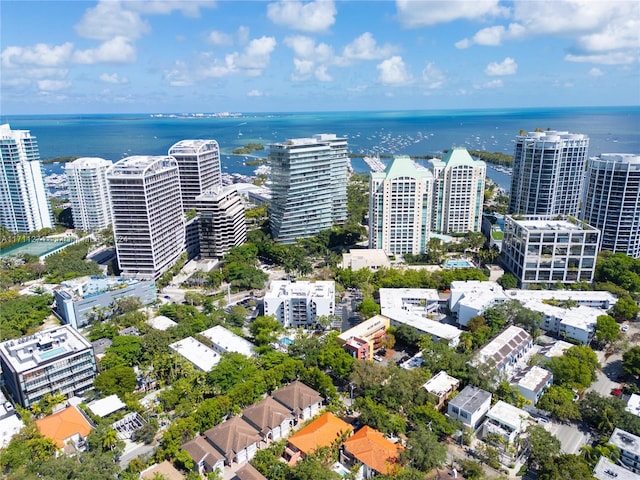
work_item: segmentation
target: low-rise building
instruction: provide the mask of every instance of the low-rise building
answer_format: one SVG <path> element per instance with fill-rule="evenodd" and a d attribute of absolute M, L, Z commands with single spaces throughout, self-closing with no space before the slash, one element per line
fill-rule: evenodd
<path fill-rule="evenodd" d="M 373 352 L 377 349 L 383 346 L 386 332 L 390 325 L 390 319 L 382 315 L 377 315 L 341 333 L 337 338 L 339 343 L 350 353 L 356 358 L 364 360 L 369 360 L 373 358 Z"/>
<path fill-rule="evenodd" d="M 17 414 L 13 406 L 6 398 L 0 390 L 0 449 L 6 447 L 14 435 L 18 433 L 24 426 L 23 422 Z"/>
<path fill-rule="evenodd" d="M 575 345 L 562 340 L 558 340 L 548 345 L 543 346 L 538 353 L 543 356 L 544 360 L 548 361 L 552 358 L 559 357 L 563 355 L 570 348 Z"/>
<path fill-rule="evenodd" d="M 156 330 L 160 330 L 165 331 L 170 328 L 179 325 L 175 321 L 163 315 L 159 315 L 147 320 L 147 324 Z"/>
<path fill-rule="evenodd" d="M 112 394 L 102 399 L 96 400 L 91 402 L 87 404 L 87 408 L 95 415 L 102 418 L 107 416 L 119 410 L 126 408 L 126 404 L 120 400 L 120 399 L 116 394 Z"/>
<path fill-rule="evenodd" d="M 487 418 L 483 425 L 483 437 L 487 440 L 487 436 L 492 434 L 500 436 L 508 445 L 514 445 L 516 438 L 526 429 L 529 424 L 530 415 L 526 411 L 500 400 L 485 414 Z"/>
<path fill-rule="evenodd" d="M 272 393 L 272 397 L 277 401 L 289 409 L 289 411 L 293 414 L 295 423 L 307 420 L 318 414 L 321 409 L 323 399 L 317 391 L 297 380 L 285 386 L 278 389 Z"/>
<path fill-rule="evenodd" d="M 517 373 L 511 381 L 511 384 L 516 386 L 521 394 L 534 405 L 536 404 L 544 392 L 553 383 L 553 374 L 549 371 L 543 368 L 537 366 L 533 366 L 524 369 Z"/>
<path fill-rule="evenodd" d="M 194 469 L 202 475 L 212 472 L 218 472 L 221 477 L 224 471 L 225 459 L 223 455 L 203 436 L 199 436 L 183 444 L 181 448 L 187 452 L 194 461 Z"/>
<path fill-rule="evenodd" d="M 492 395 L 488 392 L 480 388 L 468 385 L 455 397 L 448 403 L 447 415 L 452 418 L 460 420 L 465 425 L 471 428 L 476 429 L 490 408 Z"/>
<path fill-rule="evenodd" d="M 425 383 L 423 387 L 427 392 L 433 394 L 437 399 L 437 403 L 436 408 L 439 410 L 443 405 L 447 398 L 457 389 L 460 382 L 459 380 L 449 375 L 444 371 L 440 371 Z"/>
<path fill-rule="evenodd" d="M 255 356 L 255 347 L 252 343 L 240 336 L 232 332 L 221 325 L 217 325 L 200 333 L 211 341 L 213 350 L 221 354 L 228 352 L 235 352 L 249 357 L 251 356 Z"/>
<path fill-rule="evenodd" d="M 382 433 L 368 426 L 365 426 L 360 429 L 343 443 L 343 448 L 341 457 L 341 461 L 348 466 L 359 465 L 357 478 L 366 479 L 370 479 L 377 475 L 383 475 L 394 476 L 400 468 L 399 457 L 403 447 L 386 439 Z"/>
<path fill-rule="evenodd" d="M 53 440 L 59 449 L 64 449 L 69 453 L 76 451 L 84 451 L 86 448 L 86 437 L 91 431 L 93 427 L 87 417 L 75 406 L 71 406 L 43 418 L 36 420 L 36 425 L 38 429 L 43 436 Z"/>
<path fill-rule="evenodd" d="M 236 470 L 234 477 L 233 476 L 232 480 L 269 480 L 263 476 L 260 472 L 249 463 Z"/>
<path fill-rule="evenodd" d="M 92 387 L 97 370 L 92 344 L 76 330 L 67 325 L 63 325 L 41 331 L 33 335 L 5 341 L 0 344 L 0 365 L 5 387 L 15 402 L 25 408 L 30 407 L 48 393 L 68 395 L 79 394 Z"/>
<path fill-rule="evenodd" d="M 289 437 L 287 445 L 285 449 L 284 457 L 290 464 L 294 464 L 305 456 L 315 452 L 322 447 L 329 447 L 345 436 L 350 436 L 354 428 L 330 412 L 326 412 L 310 423 Z"/>
<path fill-rule="evenodd" d="M 632 434 L 616 427 L 610 438 L 609 443 L 617 447 L 620 451 L 620 457 L 619 462 L 627 469 L 637 474 L 640 473 L 640 437 Z"/>
<path fill-rule="evenodd" d="M 279 402 L 270 397 L 266 398 L 244 409 L 242 414 L 242 418 L 259 431 L 265 444 L 271 440 L 276 441 L 287 437 L 293 424 L 294 417 L 291 411 Z"/>
<path fill-rule="evenodd" d="M 342 262 L 339 267 L 345 269 L 351 268 L 354 272 L 355 271 L 365 268 L 375 271 L 379 270 L 381 268 L 391 268 L 391 263 L 388 256 L 384 250 L 380 249 L 352 249 L 347 253 L 343 253 Z"/>
<path fill-rule="evenodd" d="M 211 428 L 204 433 L 205 438 L 223 455 L 226 465 L 238 464 L 242 464 L 252 459 L 258 449 L 258 445 L 261 440 L 259 432 L 241 417 L 235 416 Z"/>
<path fill-rule="evenodd" d="M 221 358 L 220 354 L 192 337 L 187 337 L 179 341 L 171 344 L 168 347 L 181 355 L 199 369 L 205 372 L 208 372 L 214 368 L 219 362 Z"/>
<path fill-rule="evenodd" d="M 640 395 L 636 394 L 631 394 L 626 406 L 625 410 L 634 415 L 639 416 L 640 416 Z"/>
<path fill-rule="evenodd" d="M 475 360 L 478 364 L 489 364 L 495 368 L 498 373 L 509 373 L 514 368 L 516 364 L 520 363 L 531 350 L 533 346 L 533 339 L 526 331 L 519 327 L 515 326 L 510 326 L 479 351 Z"/>
<path fill-rule="evenodd" d="M 312 327 L 316 325 L 318 317 L 325 316 L 333 316 L 335 312 L 335 281 L 318 281 L 314 282 L 304 281 L 293 282 L 285 281 L 273 281 L 264 297 L 264 316 L 274 316 L 285 328 Z"/>
<path fill-rule="evenodd" d="M 452 281 L 450 287 L 449 308 L 459 324 L 466 327 L 471 318 L 481 315 L 485 310 L 501 302 L 507 301 L 508 298 L 503 289 L 497 282 L 485 281 L 469 280 L 471 281 Z"/>
<path fill-rule="evenodd" d="M 597 480 L 640 480 L 640 474 L 631 471 L 618 464 L 614 463 L 605 456 L 603 454 L 594 468 L 593 475 Z"/>
<path fill-rule="evenodd" d="M 92 320 L 100 320 L 101 310 L 111 310 L 119 299 L 133 297 L 138 297 L 143 305 L 153 303 L 157 298 L 155 282 L 123 277 L 91 276 L 62 282 L 58 288 L 54 290 L 55 305 L 53 312 L 63 322 L 72 326 L 76 329 L 85 326 Z"/>

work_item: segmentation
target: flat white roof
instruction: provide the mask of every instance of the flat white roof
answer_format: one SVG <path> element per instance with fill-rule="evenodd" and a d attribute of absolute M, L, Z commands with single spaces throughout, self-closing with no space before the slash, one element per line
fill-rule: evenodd
<path fill-rule="evenodd" d="M 102 399 L 91 402 L 87 406 L 94 414 L 100 417 L 105 417 L 116 411 L 127 407 L 119 398 L 116 394 L 114 394 L 109 396 Z"/>
<path fill-rule="evenodd" d="M 179 341 L 169 345 L 170 348 L 180 354 L 201 370 L 207 372 L 214 368 L 219 362 L 221 358 L 219 354 L 199 341 L 192 337 L 187 337 Z"/>
<path fill-rule="evenodd" d="M 637 436 L 616 427 L 609 441 L 612 444 L 623 450 L 627 451 L 635 455 L 640 455 L 640 437 Z"/>
<path fill-rule="evenodd" d="M 418 314 L 407 312 L 406 310 L 395 308 L 389 308 L 381 312 L 383 315 L 388 317 L 398 323 L 402 323 L 412 327 L 420 331 L 442 339 L 451 340 L 458 339 L 463 331 L 454 326 L 428 319 Z"/>
<path fill-rule="evenodd" d="M 200 333 L 202 335 L 210 339 L 215 346 L 224 351 L 236 352 L 248 356 L 254 356 L 255 354 L 254 350 L 255 346 L 247 340 L 237 335 L 231 331 L 220 325 L 218 325 Z"/>
<path fill-rule="evenodd" d="M 569 349 L 575 345 L 562 340 L 558 340 L 552 344 L 542 347 L 539 353 L 548 358 L 559 357 L 563 355 Z"/>
<path fill-rule="evenodd" d="M 587 303 L 600 302 L 614 304 L 617 300 L 616 296 L 607 291 L 590 291 L 556 290 L 516 290 L 506 290 L 506 294 L 511 298 L 525 302 L 532 300 L 536 300 L 541 302 L 544 300 L 558 300 L 560 301 L 573 300 L 579 303 L 583 302 Z"/>
<path fill-rule="evenodd" d="M 640 395 L 636 394 L 632 394 L 629 399 L 625 410 L 637 416 L 640 416 Z"/>
<path fill-rule="evenodd" d="M 155 317 L 148 320 L 147 323 L 149 325 L 153 328 L 159 330 L 166 330 L 169 328 L 177 325 L 177 323 L 171 319 L 165 316 L 160 315 Z"/>
<path fill-rule="evenodd" d="M 425 311 L 425 306 L 420 307 L 420 301 L 433 302 L 437 303 L 440 299 L 436 289 L 404 288 L 379 288 L 381 310 L 390 309 L 400 309 L 411 310 L 415 309 Z"/>
<path fill-rule="evenodd" d="M 5 448 L 13 436 L 19 432 L 24 426 L 23 421 L 15 414 L 0 419 L 0 448 Z"/>
<path fill-rule="evenodd" d="M 637 474 L 619 465 L 612 462 L 606 457 L 603 454 L 600 458 L 593 472 L 594 477 L 599 480 L 640 480 L 640 474 Z"/>
<path fill-rule="evenodd" d="M 440 372 L 427 381 L 423 386 L 426 391 L 434 394 L 439 397 L 441 397 L 449 391 L 453 389 L 459 385 L 460 381 L 457 379 L 449 375 L 444 371 L 440 371 Z"/>
<path fill-rule="evenodd" d="M 500 400 L 487 412 L 487 417 L 497 421 L 512 428 L 513 430 L 517 430 L 521 429 L 523 420 L 530 417 L 529 413 L 523 410 L 501 400 Z"/>
<path fill-rule="evenodd" d="M 291 282 L 289 281 L 276 280 L 271 282 L 269 289 L 264 297 L 292 297 L 307 298 L 311 297 L 333 299 L 335 295 L 335 281 L 314 281 L 316 282 L 303 281 Z"/>
<path fill-rule="evenodd" d="M 536 393 L 542 389 L 546 385 L 547 385 L 552 376 L 551 372 L 538 366 L 533 366 L 528 368 L 520 373 L 514 378 L 514 382 L 520 386 L 528 390 Z"/>

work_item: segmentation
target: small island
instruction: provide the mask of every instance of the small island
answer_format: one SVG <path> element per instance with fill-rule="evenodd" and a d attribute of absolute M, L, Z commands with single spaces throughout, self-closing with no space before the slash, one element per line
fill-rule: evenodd
<path fill-rule="evenodd" d="M 57 157 L 49 158 L 41 160 L 42 165 L 43 164 L 49 164 L 66 163 L 74 161 L 79 158 L 81 157 L 77 156 L 64 156 L 62 157 Z"/>

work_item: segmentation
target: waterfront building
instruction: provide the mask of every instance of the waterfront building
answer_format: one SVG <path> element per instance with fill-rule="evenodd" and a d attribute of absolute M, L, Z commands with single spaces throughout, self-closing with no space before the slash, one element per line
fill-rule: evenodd
<path fill-rule="evenodd" d="M 505 232 L 501 256 L 504 265 L 519 281 L 520 288 L 524 289 L 533 284 L 571 284 L 580 281 L 592 282 L 594 275 L 600 235 L 600 231 L 584 222 L 580 222 L 571 216 L 553 216 L 543 215 L 509 216 L 505 216 Z"/>
<path fill-rule="evenodd" d="M 285 281 L 272 281 L 269 288 L 264 297 L 264 316 L 273 315 L 285 328 L 310 327 L 315 327 L 318 317 L 324 316 L 331 317 L 335 312 L 335 281 L 318 281 L 314 282 L 304 281 L 293 282 Z"/>
<path fill-rule="evenodd" d="M 311 237 L 323 230 L 329 229 L 335 223 L 343 223 L 346 218 L 346 205 L 347 197 L 346 188 L 348 169 L 347 141 L 332 134 L 320 134 L 309 138 L 300 138 L 270 145 L 269 161 L 271 166 L 272 198 L 269 208 L 269 219 L 272 236 L 280 243 L 295 243 L 297 239 Z"/>
<path fill-rule="evenodd" d="M 25 408 L 29 408 L 47 394 L 61 394 L 70 396 L 81 393 L 93 386 L 93 381 L 96 375 L 96 363 L 91 343 L 83 336 L 69 325 L 65 325 L 40 331 L 36 334 L 5 341 L 0 344 L 0 365 L 5 387 L 14 401 Z"/>
<path fill-rule="evenodd" d="M 185 223 L 180 191 L 180 186 L 177 162 L 173 157 L 153 156 L 133 156 L 120 160 L 111 167 L 107 174 L 112 205 L 114 235 L 119 266 L 124 276 L 136 276 L 146 279 L 157 279 L 176 262 L 185 249 Z"/>
<path fill-rule="evenodd" d="M 107 177 L 107 171 L 113 164 L 112 162 L 101 158 L 84 157 L 65 164 L 65 173 L 69 192 L 74 228 L 89 232 L 104 229 L 112 224 L 111 204 L 110 200 Z"/>
<path fill-rule="evenodd" d="M 554 215 L 561 214 L 578 215 L 582 184 L 589 143 L 588 135 L 575 134 L 564 131 L 535 131 L 527 133 L 522 131 L 515 141 L 513 164 L 513 171 L 511 179 L 509 213 L 525 215 Z"/>
<path fill-rule="evenodd" d="M 45 228 L 53 228 L 53 217 L 44 182 L 43 172 L 36 138 L 27 130 L 11 130 L 10 124 L 2 124 L 0 130 L 0 225 L 15 233 L 27 233 Z"/>
<path fill-rule="evenodd" d="M 92 320 L 100 320 L 101 316 L 106 316 L 105 311 L 111 311 L 119 299 L 131 297 L 137 297 L 144 306 L 154 302 L 157 298 L 155 282 L 122 277 L 92 277 L 83 277 L 62 282 L 59 287 L 53 290 L 55 300 L 54 313 L 60 320 L 76 329 L 86 326 Z"/>
<path fill-rule="evenodd" d="M 615 253 L 622 253 L 635 258 L 640 258 L 640 155 L 628 154 L 603 154 L 588 159 L 583 192 L 581 218 L 590 225 L 601 230 L 601 237 L 599 250 L 606 250 Z"/>
<path fill-rule="evenodd" d="M 491 393 L 477 387 L 468 384 L 459 394 L 449 401 L 447 409 L 447 416 L 459 420 L 466 426 L 475 429 L 479 424 L 491 407 Z"/>
<path fill-rule="evenodd" d="M 242 198 L 233 187 L 225 187 L 212 190 L 197 196 L 194 202 L 198 212 L 200 254 L 202 258 L 221 258 L 234 246 L 239 246 L 246 242 L 247 228 L 246 229 L 245 211 Z"/>
<path fill-rule="evenodd" d="M 369 218 L 369 249 L 383 249 L 388 255 L 419 254 L 425 253 L 430 234 L 433 176 L 429 170 L 416 164 L 409 156 L 396 156 L 384 172 L 372 172 L 370 177 Z"/>
<path fill-rule="evenodd" d="M 480 160 L 474 160 L 464 147 L 454 147 L 447 152 L 442 159 L 429 159 L 429 165 L 434 175 L 432 218 L 432 230 L 441 233 L 462 233 L 481 230 L 486 172 L 486 163 Z"/>
<path fill-rule="evenodd" d="M 168 154 L 176 159 L 179 173 L 182 202 L 184 210 L 197 209 L 196 197 L 208 191 L 222 186 L 221 172 L 220 151 L 217 141 L 213 140 L 183 140 L 176 143 L 169 149 Z"/>

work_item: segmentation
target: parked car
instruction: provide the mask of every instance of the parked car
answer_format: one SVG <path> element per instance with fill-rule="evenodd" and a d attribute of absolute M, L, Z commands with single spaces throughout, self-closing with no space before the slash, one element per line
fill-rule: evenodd
<path fill-rule="evenodd" d="M 621 327 L 621 331 L 623 332 L 627 332 L 629 328 L 629 326 L 628 325 L 624 325 Z"/>
<path fill-rule="evenodd" d="M 546 424 L 550 421 L 547 418 L 541 417 L 537 419 L 537 422 L 540 424 Z"/>

